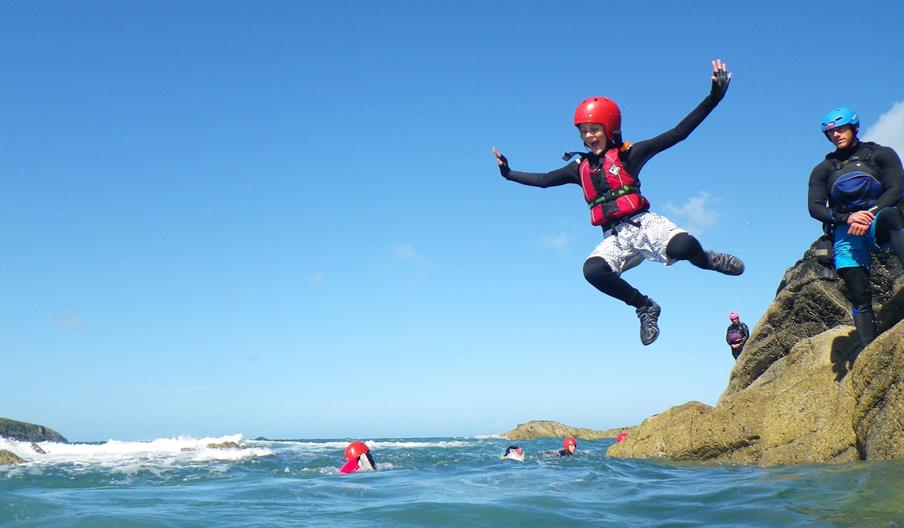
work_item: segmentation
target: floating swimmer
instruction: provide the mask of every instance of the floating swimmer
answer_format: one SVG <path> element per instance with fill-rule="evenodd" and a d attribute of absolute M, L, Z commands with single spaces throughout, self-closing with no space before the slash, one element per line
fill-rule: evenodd
<path fill-rule="evenodd" d="M 347 461 L 339 471 L 345 474 L 360 471 L 372 471 L 376 470 L 376 465 L 368 447 L 364 442 L 356 441 L 349 444 L 345 451 L 345 456 Z"/>
<path fill-rule="evenodd" d="M 563 449 L 558 452 L 558 455 L 563 457 L 566 456 L 572 456 L 576 454 L 576 448 L 577 444 L 575 439 L 572 437 L 567 437 L 563 442 Z"/>
<path fill-rule="evenodd" d="M 524 454 L 523 449 L 517 446 L 512 445 L 507 447 L 501 457 L 501 459 L 506 460 L 513 460 L 521 462 L 525 461 L 524 460 Z"/>
<path fill-rule="evenodd" d="M 641 170 L 652 157 L 687 138 L 721 101 L 727 91 L 731 77 L 725 64 L 718 60 L 712 62 L 711 90 L 709 95 L 675 127 L 653 138 L 633 144 L 622 139 L 620 110 L 614 101 L 606 97 L 591 97 L 580 103 L 573 117 L 582 141 L 589 151 L 566 153 L 564 159 L 568 160 L 577 155 L 580 159 L 552 172 L 536 173 L 511 170 L 505 156 L 494 147 L 492 151 L 503 177 L 521 184 L 544 188 L 569 184 L 582 185 L 585 200 L 590 208 L 591 224 L 603 228 L 604 238 L 585 260 L 583 270 L 585 278 L 601 292 L 634 307 L 640 322 L 640 338 L 643 345 L 651 345 L 659 335 L 658 319 L 662 309 L 656 302 L 625 281 L 621 275 L 647 259 L 668 265 L 685 259 L 696 267 L 729 275 L 742 275 L 744 263 L 733 255 L 705 250 L 698 240 L 665 217 L 650 211 L 650 203 L 642 193 L 639 177 Z M 691 167 L 681 169 L 690 183 L 697 169 Z"/>

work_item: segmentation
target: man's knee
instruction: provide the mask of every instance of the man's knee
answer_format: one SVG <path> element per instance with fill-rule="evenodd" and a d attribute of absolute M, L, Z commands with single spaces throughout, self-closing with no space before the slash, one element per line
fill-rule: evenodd
<path fill-rule="evenodd" d="M 689 260 L 703 253 L 703 248 L 699 241 L 694 237 L 686 232 L 682 232 L 677 234 L 670 239 L 666 247 L 666 256 L 671 259 L 676 260 Z"/>
<path fill-rule="evenodd" d="M 595 285 L 616 280 L 619 276 L 602 257 L 590 257 L 584 262 L 583 269 L 584 276 L 587 281 Z"/>
<path fill-rule="evenodd" d="M 871 305 L 872 300 L 871 295 L 871 287 L 869 279 L 869 273 L 867 269 L 862 267 L 849 267 L 839 269 L 838 271 L 845 283 L 848 297 L 853 306 L 859 310 L 868 309 Z"/>

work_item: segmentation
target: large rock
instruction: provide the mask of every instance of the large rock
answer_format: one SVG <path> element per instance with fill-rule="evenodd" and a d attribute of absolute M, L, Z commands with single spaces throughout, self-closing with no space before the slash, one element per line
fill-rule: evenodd
<path fill-rule="evenodd" d="M 672 459 L 751 463 L 765 465 L 834 462 L 862 459 L 904 458 L 904 296 L 899 265 L 890 263 L 887 253 L 874 259 L 873 275 L 875 288 L 887 288 L 874 296 L 875 306 L 884 306 L 878 314 L 881 329 L 888 329 L 862 352 L 854 328 L 847 325 L 849 307 L 840 288 L 842 284 L 818 280 L 810 252 L 786 273 L 775 300 L 752 333 L 751 339 L 731 375 L 729 386 L 714 408 L 695 401 L 668 410 L 640 425 L 626 440 L 610 447 L 607 454 L 614 457 L 664 457 Z"/>
<path fill-rule="evenodd" d="M 526 423 L 520 424 L 514 429 L 501 435 L 510 440 L 527 440 L 541 438 L 564 438 L 569 436 L 585 440 L 594 440 L 606 438 L 614 438 L 621 432 L 630 428 L 620 428 L 605 430 L 597 430 L 571 427 L 556 421 L 546 420 L 535 420 Z"/>
<path fill-rule="evenodd" d="M 0 450 L 0 465 L 4 465 L 19 464 L 26 461 L 11 451 L 5 450 Z"/>
<path fill-rule="evenodd" d="M 814 336 L 842 324 L 853 325 L 843 280 L 832 281 L 820 279 L 818 272 L 819 266 L 816 262 L 812 245 L 800 260 L 786 272 L 777 290 L 775 299 L 755 326 L 748 343 L 731 373 L 728 386 L 721 397 L 720 401 L 747 387 L 775 362 L 788 354 L 793 346 L 802 339 Z M 877 311 L 888 301 L 892 293 L 903 286 L 901 266 L 894 254 L 889 251 L 874 253 L 871 277 L 874 306 Z"/>
<path fill-rule="evenodd" d="M 57 432 L 49 428 L 39 425 L 9 419 L 0 417 L 0 436 L 10 439 L 22 441 L 36 442 L 47 441 L 53 442 L 68 443 L 66 439 Z"/>

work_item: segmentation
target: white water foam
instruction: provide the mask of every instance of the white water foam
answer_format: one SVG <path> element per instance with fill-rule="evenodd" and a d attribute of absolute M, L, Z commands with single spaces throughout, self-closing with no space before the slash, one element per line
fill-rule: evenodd
<path fill-rule="evenodd" d="M 189 462 L 224 461 L 232 461 L 272 455 L 274 451 L 265 447 L 247 447 L 240 434 L 217 437 L 196 438 L 190 437 L 163 438 L 145 442 L 133 442 L 113 440 L 98 444 L 40 442 L 36 444 L 46 453 L 38 453 L 31 446 L 31 442 L 12 440 L 0 437 L 0 449 L 10 450 L 30 464 L 41 465 L 69 464 L 108 467 L 125 474 L 131 474 L 151 466 L 157 467 Z M 225 442 L 236 442 L 239 448 L 210 448 L 207 444 L 219 444 Z"/>
<path fill-rule="evenodd" d="M 435 442 L 419 441 L 385 441 L 365 440 L 364 442 L 370 449 L 375 450 L 396 448 L 403 449 L 440 448 L 447 448 L 466 447 L 474 445 L 474 442 L 462 441 L 455 440 L 451 441 L 439 441 Z M 307 441 L 276 441 L 274 442 L 268 442 L 272 445 L 279 445 L 284 446 L 288 450 L 308 452 L 343 451 L 349 445 L 349 441 L 321 441 L 317 442 Z M 264 443 L 260 441 L 258 443 Z"/>

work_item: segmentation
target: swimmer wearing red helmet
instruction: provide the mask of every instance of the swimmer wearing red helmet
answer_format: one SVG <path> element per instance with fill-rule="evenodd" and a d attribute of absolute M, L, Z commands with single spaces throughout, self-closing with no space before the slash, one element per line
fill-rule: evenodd
<path fill-rule="evenodd" d="M 345 457 L 347 461 L 340 470 L 340 473 L 346 474 L 361 471 L 372 471 L 376 470 L 376 465 L 368 447 L 364 442 L 356 441 L 349 444 L 345 451 Z"/>
<path fill-rule="evenodd" d="M 563 442 L 563 450 L 558 451 L 558 455 L 562 457 L 569 456 L 574 456 L 576 453 L 576 448 L 577 444 L 575 439 L 572 437 L 567 437 Z"/>

